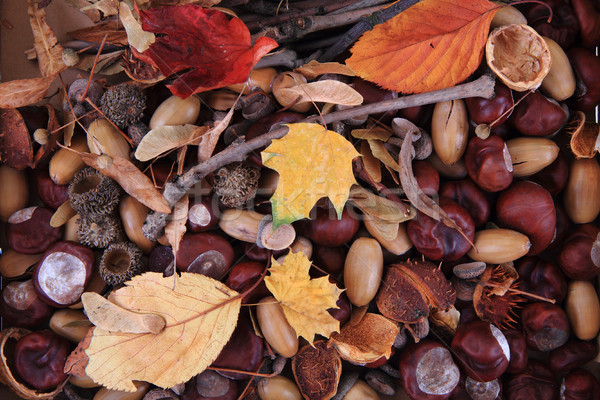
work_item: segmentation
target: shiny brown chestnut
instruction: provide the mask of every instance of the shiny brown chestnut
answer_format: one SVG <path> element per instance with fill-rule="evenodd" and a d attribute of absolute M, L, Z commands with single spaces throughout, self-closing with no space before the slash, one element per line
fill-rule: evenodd
<path fill-rule="evenodd" d="M 591 279 L 600 273 L 600 229 L 591 224 L 584 224 L 577 227 L 564 241 L 558 255 L 558 264 L 567 277 L 574 280 L 586 280 Z"/>
<path fill-rule="evenodd" d="M 187 226 L 190 231 L 198 233 L 214 229 L 218 226 L 218 216 L 219 212 L 218 205 L 218 199 L 215 197 L 205 196 L 198 202 L 191 202 L 189 207 L 188 214 Z"/>
<path fill-rule="evenodd" d="M 216 372 L 211 370 L 205 370 L 205 371 L 189 380 L 185 385 L 185 389 L 179 398 L 182 400 L 237 400 L 239 390 L 237 382 L 220 375 Z"/>
<path fill-rule="evenodd" d="M 36 292 L 32 279 L 21 282 L 9 282 L 2 291 L 0 298 L 0 315 L 5 322 L 13 326 L 28 328 L 39 326 L 47 322 L 54 312 L 54 308 L 41 300 Z"/>
<path fill-rule="evenodd" d="M 569 164 L 563 151 L 559 151 L 557 158 L 549 165 L 540 171 L 528 178 L 530 180 L 539 184 L 547 190 L 551 195 L 555 196 L 562 192 L 567 183 L 569 172 Z"/>
<path fill-rule="evenodd" d="M 510 351 L 510 361 L 507 370 L 508 373 L 517 373 L 522 371 L 526 367 L 528 360 L 527 346 L 525 336 L 519 329 L 510 329 L 502 331 L 509 345 Z"/>
<path fill-rule="evenodd" d="M 553 99 L 547 97 L 536 91 L 525 96 L 519 104 L 515 108 L 509 119 L 509 124 L 522 134 L 528 136 L 551 136 L 560 130 L 566 123 L 569 115 L 566 107 L 563 107 Z"/>
<path fill-rule="evenodd" d="M 343 270 L 346 257 L 349 248 L 345 246 L 330 247 L 326 246 L 317 245 L 313 247 L 313 264 L 335 277 L 339 276 Z"/>
<path fill-rule="evenodd" d="M 36 186 L 38 196 L 45 205 L 53 209 L 57 209 L 62 204 L 69 199 L 68 194 L 68 185 L 58 185 L 51 179 L 47 169 L 41 169 L 35 170 Z"/>
<path fill-rule="evenodd" d="M 187 233 L 183 235 L 176 257 L 177 268 L 182 271 L 198 273 L 217 279 L 222 278 L 230 268 L 234 261 L 234 252 L 230 243 L 223 237 L 218 234 L 206 233 Z"/>
<path fill-rule="evenodd" d="M 50 331 L 40 331 L 30 333 L 17 341 L 15 348 L 15 369 L 19 376 L 29 385 L 39 390 L 47 390 L 56 387 L 68 377 L 64 370 L 66 359 L 71 351 L 71 344 L 65 339 Z"/>
<path fill-rule="evenodd" d="M 503 387 L 507 400 L 530 400 L 535 399 L 554 400 L 558 400 L 558 386 L 556 378 L 553 372 L 543 363 L 535 359 L 530 359 L 524 370 L 507 378 Z"/>
<path fill-rule="evenodd" d="M 526 235 L 529 239 L 532 245 L 527 255 L 537 255 L 547 248 L 552 241 L 556 230 L 556 216 L 553 199 L 549 192 L 539 185 L 528 181 L 516 181 L 511 186 L 500 193 L 496 203 L 496 213 L 498 225 L 504 227 L 516 230 Z"/>
<path fill-rule="evenodd" d="M 570 339 L 567 343 L 560 347 L 549 352 L 548 365 L 554 372 L 566 372 L 572 369 L 580 367 L 586 364 L 595 358 L 599 351 L 593 342 L 582 341 L 577 339 Z"/>
<path fill-rule="evenodd" d="M 62 227 L 51 227 L 50 221 L 54 213 L 52 209 L 44 207 L 34 207 L 36 206 L 23 209 L 14 213 L 9 217 L 6 232 L 6 236 L 9 246 L 14 250 L 20 253 L 27 254 L 35 254 L 44 252 L 54 243 L 62 237 L 63 231 Z"/>
<path fill-rule="evenodd" d="M 465 154 L 465 163 L 469 177 L 482 189 L 489 192 L 496 192 L 507 188 L 511 183 L 513 179 L 512 166 L 512 159 L 505 143 L 499 136 L 492 134 L 486 139 L 482 139 L 478 137 L 474 137 L 469 140 Z"/>
<path fill-rule="evenodd" d="M 553 241 L 549 247 L 549 249 L 554 249 L 561 245 L 566 237 L 569 233 L 571 225 L 571 222 L 566 212 L 562 206 L 555 203 L 556 216 L 557 220 L 557 227 L 555 237 Z"/>
<path fill-rule="evenodd" d="M 413 163 L 413 171 L 416 178 L 419 186 L 427 196 L 434 196 L 438 193 L 440 184 L 440 179 L 438 171 L 428 161 L 422 160 L 414 160 Z"/>
<path fill-rule="evenodd" d="M 501 83 L 496 83 L 495 88 L 495 96 L 491 99 L 480 97 L 473 97 L 464 99 L 470 116 L 473 122 L 478 125 L 483 124 L 491 125 L 493 123 L 493 127 L 497 127 L 503 124 L 508 119 L 512 112 L 512 108 L 514 105 L 514 100 L 511 89 Z"/>
<path fill-rule="evenodd" d="M 336 211 L 332 208 L 322 208 L 316 207 L 316 213 L 311 212 L 311 220 L 304 219 L 296 222 L 297 231 L 318 244 L 330 247 L 334 247 L 343 245 L 351 240 L 354 236 L 359 228 L 360 222 L 347 207 L 345 207 L 339 220 Z"/>
<path fill-rule="evenodd" d="M 456 356 L 459 363 L 468 376 L 476 380 L 484 382 L 493 380 L 501 376 L 507 370 L 510 360 L 510 348 L 507 340 L 501 331 L 489 322 L 479 320 L 466 323 L 459 326 L 451 343 L 451 347 Z"/>
<path fill-rule="evenodd" d="M 600 398 L 600 382 L 593 374 L 586 370 L 582 369 L 576 369 L 567 374 L 562 380 L 560 390 L 561 400 L 596 400 Z"/>
<path fill-rule="evenodd" d="M 591 111 L 597 106 L 600 101 L 600 75 L 597 73 L 600 68 L 600 58 L 589 50 L 582 48 L 573 48 L 567 53 L 577 77 L 577 88 L 572 100 L 571 106 L 577 110 L 585 111 Z"/>
<path fill-rule="evenodd" d="M 452 199 L 469 212 L 476 228 L 482 226 L 489 221 L 491 212 L 490 202 L 484 192 L 470 179 L 466 178 L 458 181 L 446 181 L 440 186 L 439 197 L 446 197 Z"/>
<path fill-rule="evenodd" d="M 419 211 L 416 218 L 408 222 L 407 227 L 408 237 L 418 251 L 431 260 L 438 260 L 453 261 L 457 260 L 466 254 L 469 250 L 474 239 L 474 234 L 475 230 L 473 220 L 469 214 L 465 209 L 449 198 L 443 197 L 439 199 L 439 205 L 446 213 L 463 231 L 466 237 L 456 230 L 447 226 L 441 221 L 437 221 Z"/>
<path fill-rule="evenodd" d="M 520 283 L 519 289 L 545 298 L 555 300 L 557 304 L 562 303 L 566 297 L 567 291 L 567 283 L 566 278 L 560 268 L 555 264 L 537 257 L 524 257 L 516 263 L 515 267 L 519 275 Z"/>
<path fill-rule="evenodd" d="M 67 241 L 60 241 L 51 246 L 43 255 L 34 272 L 33 279 L 34 286 L 41 300 L 55 307 L 64 307 L 72 305 L 80 301 L 81 295 L 92 277 L 95 258 L 94 253 L 88 248 L 75 242 Z"/>
<path fill-rule="evenodd" d="M 454 361 L 452 355 L 448 349 L 440 343 L 429 340 L 423 340 L 418 343 L 413 343 L 402 350 L 400 354 L 399 368 L 403 385 L 410 399 L 444 400 L 449 398 L 459 383 L 460 377 L 460 372 L 458 367 Z"/>
<path fill-rule="evenodd" d="M 168 267 L 172 266 L 174 260 L 174 256 L 172 248 L 168 246 L 158 245 L 152 251 L 149 256 L 148 265 L 148 270 L 152 272 L 156 272 L 163 273 Z"/>
<path fill-rule="evenodd" d="M 373 83 L 357 77 L 355 77 L 349 85 L 362 95 L 363 99 L 363 105 L 369 104 L 386 100 L 390 100 L 399 97 L 396 92 L 383 89 Z M 375 113 L 370 116 L 383 123 L 389 123 L 396 113 L 395 109 L 394 111 L 389 111 L 382 113 Z"/>
<path fill-rule="evenodd" d="M 526 337 L 527 345 L 532 349 L 538 351 L 549 351 L 558 348 L 566 343 L 569 338 L 570 328 L 568 318 L 564 310 L 560 307 L 554 304 L 539 302 L 527 304 L 522 310 L 521 315 L 522 326 Z"/>
<path fill-rule="evenodd" d="M 247 290 L 257 281 L 264 271 L 266 267 L 265 263 L 253 261 L 247 261 L 236 264 L 230 271 L 225 283 L 228 287 L 241 293 Z M 255 303 L 265 297 L 271 295 L 266 286 L 263 280 L 255 289 L 243 297 L 242 303 Z"/>
<path fill-rule="evenodd" d="M 527 19 L 529 25 L 537 31 L 541 35 L 550 38 L 559 44 L 565 50 L 570 48 L 574 44 L 579 32 L 579 26 L 577 18 L 573 9 L 570 5 L 560 0 L 543 0 L 547 5 L 551 7 L 552 11 L 552 17 L 549 21 L 550 11 L 547 6 L 540 4 L 532 4 L 525 10 L 524 14 Z"/>
<path fill-rule="evenodd" d="M 600 45 L 600 15 L 598 3 L 594 6 L 594 0 L 571 0 L 571 3 L 579 24 L 581 39 L 581 46 L 588 48 L 593 48 Z"/>
<path fill-rule="evenodd" d="M 336 306 L 339 308 L 330 308 L 327 310 L 330 315 L 340 322 L 341 326 L 350 320 L 352 309 L 352 305 L 346 293 L 347 292 L 342 292 L 336 302 Z M 330 276 L 330 282 L 334 283 L 332 278 Z"/>

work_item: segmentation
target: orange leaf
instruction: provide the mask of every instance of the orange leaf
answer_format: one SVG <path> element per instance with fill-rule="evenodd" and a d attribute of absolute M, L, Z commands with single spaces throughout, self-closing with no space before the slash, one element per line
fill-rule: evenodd
<path fill-rule="evenodd" d="M 360 77 L 376 83 L 386 89 L 407 93 L 421 93 L 453 86 L 463 81 L 475 71 L 482 59 L 491 20 L 500 7 L 486 0 L 463 1 L 459 0 L 424 0 L 411 7 L 385 23 L 378 25 L 372 30 L 364 34 L 351 49 L 352 55 L 346 62 Z"/>

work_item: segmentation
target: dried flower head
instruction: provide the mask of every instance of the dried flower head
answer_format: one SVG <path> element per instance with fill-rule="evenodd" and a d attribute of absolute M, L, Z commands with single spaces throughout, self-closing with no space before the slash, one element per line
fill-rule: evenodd
<path fill-rule="evenodd" d="M 100 248 L 105 248 L 120 239 L 122 235 L 121 229 L 116 218 L 112 217 L 104 217 L 103 219 L 95 220 L 91 220 L 87 218 L 80 218 L 77 233 L 78 239 L 80 243 L 89 247 Z"/>
<path fill-rule="evenodd" d="M 125 281 L 142 272 L 144 268 L 142 257 L 142 250 L 132 243 L 128 242 L 121 242 L 110 245 L 104 252 L 101 259 L 99 267 L 99 272 L 104 281 L 108 284 L 113 285 L 117 285 Z"/>
<path fill-rule="evenodd" d="M 115 209 L 119 201 L 120 193 L 118 185 L 111 179 L 102 174 L 91 167 L 87 167 L 75 175 L 74 179 L 69 183 L 68 193 L 71 205 L 81 216 L 84 219 L 96 220 L 103 219 L 103 216 L 111 214 Z"/>
<path fill-rule="evenodd" d="M 121 84 L 109 88 L 104 94 L 101 99 L 101 107 L 104 115 L 122 129 L 131 124 L 139 122 L 146 107 L 146 95 L 136 86 L 128 84 Z"/>
<path fill-rule="evenodd" d="M 213 188 L 215 192 L 219 197 L 221 202 L 227 207 L 236 208 L 244 205 L 250 200 L 255 199 L 260 172 L 256 169 L 240 163 L 234 163 L 221 168 L 215 175 L 215 183 Z"/>

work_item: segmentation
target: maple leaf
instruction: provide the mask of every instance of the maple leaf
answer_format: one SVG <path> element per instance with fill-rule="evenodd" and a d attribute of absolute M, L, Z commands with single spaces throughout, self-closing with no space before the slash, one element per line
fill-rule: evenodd
<path fill-rule="evenodd" d="M 190 68 L 193 69 L 180 75 L 172 85 L 167 85 L 173 94 L 186 98 L 192 94 L 247 81 L 252 68 L 260 58 L 278 45 L 270 38 L 260 37 L 252 47 L 249 30 L 239 18 L 230 18 L 221 11 L 214 9 L 205 9 L 197 5 L 185 5 L 177 7 L 163 7 L 139 11 L 143 30 L 158 34 L 155 42 L 150 45 L 148 50 L 142 53 L 132 50 L 141 59 L 158 67 L 163 75 L 168 76 Z"/>
<path fill-rule="evenodd" d="M 378 25 L 361 37 L 351 49 L 352 55 L 346 62 L 360 77 L 375 83 L 386 89 L 407 93 L 421 93 L 453 86 L 463 81 L 476 70 L 482 59 L 491 20 L 500 7 L 486 0 L 463 1 L 459 0 L 424 0 L 409 8 L 385 23 Z"/>
<path fill-rule="evenodd" d="M 156 315 L 164 319 L 165 325 L 159 333 L 130 333 L 118 331 L 108 331 L 96 326 L 88 348 L 84 351 L 88 358 L 85 372 L 91 379 L 107 388 L 126 391 L 136 391 L 133 380 L 147 381 L 164 389 L 186 381 L 206 369 L 217 357 L 231 336 L 235 328 L 241 304 L 241 297 L 231 300 L 239 294 L 220 282 L 200 274 L 182 273 L 173 290 L 173 278 L 164 278 L 161 273 L 149 272 L 135 277 L 109 296 L 109 300 L 117 306 L 136 313 Z"/>
<path fill-rule="evenodd" d="M 286 124 L 290 131 L 281 139 L 273 140 L 271 145 L 261 153 L 263 163 L 266 167 L 276 170 L 280 175 L 276 190 L 271 200 L 275 227 L 308 217 L 310 211 L 318 200 L 323 197 L 329 197 L 336 210 L 339 219 L 348 197 L 350 188 L 356 182 L 352 169 L 352 160 L 359 155 L 350 142 L 335 132 L 327 130 L 319 124 L 302 123 Z"/>
<path fill-rule="evenodd" d="M 339 332 L 340 323 L 327 312 L 328 308 L 339 308 L 336 303 L 342 291 L 334 284 L 330 283 L 327 276 L 311 279 L 309 273 L 311 262 L 302 251 L 297 253 L 289 253 L 286 257 L 283 264 L 280 264 L 273 258 L 272 265 L 269 269 L 270 275 L 264 278 L 266 286 L 280 303 L 287 321 L 295 330 L 298 337 L 302 336 L 312 345 L 316 333 L 328 337 L 333 332 Z"/>

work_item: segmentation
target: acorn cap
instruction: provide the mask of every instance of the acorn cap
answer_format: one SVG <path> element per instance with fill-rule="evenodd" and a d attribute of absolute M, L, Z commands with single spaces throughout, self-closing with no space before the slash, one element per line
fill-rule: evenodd
<path fill-rule="evenodd" d="M 106 283 L 115 286 L 129 279 L 143 271 L 142 250 L 132 243 L 128 242 L 121 242 L 110 245 L 104 252 L 101 259 L 99 267 L 99 272 L 102 278 Z"/>
<path fill-rule="evenodd" d="M 111 216 L 105 216 L 103 219 L 93 220 L 86 218 L 80 218 L 77 233 L 78 241 L 85 246 L 99 248 L 105 248 L 117 241 L 121 238 L 121 230 L 117 220 Z"/>
<path fill-rule="evenodd" d="M 259 170 L 240 163 L 233 163 L 221 168 L 215 175 L 215 183 L 213 188 L 215 193 L 219 196 L 220 201 L 227 207 L 234 208 L 245 205 L 248 201 L 255 198 L 260 174 Z"/>
<path fill-rule="evenodd" d="M 142 90 L 135 85 L 125 84 L 121 84 L 108 88 L 100 100 L 102 110 L 106 117 L 122 129 L 129 125 L 140 121 L 143 116 L 143 113 L 146 107 L 146 97 Z"/>
<path fill-rule="evenodd" d="M 116 208 L 119 202 L 120 192 L 118 185 L 111 179 L 102 174 L 91 167 L 87 167 L 75 175 L 68 188 L 68 193 L 71 205 L 84 219 L 91 219 L 95 220 L 102 219 L 106 215 L 111 214 Z"/>

